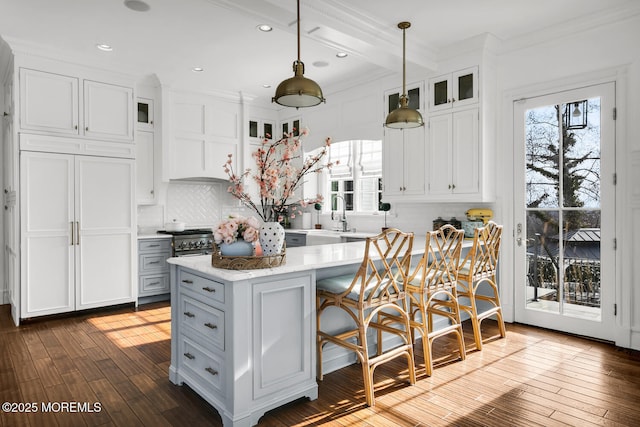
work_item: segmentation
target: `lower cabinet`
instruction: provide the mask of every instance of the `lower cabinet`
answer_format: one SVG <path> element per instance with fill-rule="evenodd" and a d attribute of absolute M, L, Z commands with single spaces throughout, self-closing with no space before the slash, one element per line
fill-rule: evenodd
<path fill-rule="evenodd" d="M 148 297 L 166 294 L 170 293 L 169 267 L 166 260 L 172 256 L 171 243 L 171 239 L 167 238 L 146 238 L 138 240 L 138 270 L 139 274 L 138 281 L 138 294 L 139 300 Z"/>
<path fill-rule="evenodd" d="M 265 412 L 301 397 L 317 398 L 315 338 L 315 271 L 310 271 L 247 279 L 245 272 L 238 272 L 238 280 L 222 279 L 194 269 L 171 265 L 172 349 L 170 380 L 175 384 L 187 384 L 219 411 L 225 426 L 254 426 Z M 211 273 L 216 271 L 207 267 Z"/>
<path fill-rule="evenodd" d="M 135 300 L 135 241 L 134 160 L 130 159 L 22 151 L 20 155 L 21 263 L 20 317 L 25 318 L 130 302 Z"/>

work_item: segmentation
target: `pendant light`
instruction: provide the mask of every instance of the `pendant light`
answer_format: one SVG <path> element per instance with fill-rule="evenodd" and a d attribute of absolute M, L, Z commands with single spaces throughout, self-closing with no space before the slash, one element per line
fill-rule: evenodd
<path fill-rule="evenodd" d="M 385 124 L 386 127 L 399 129 L 419 127 L 424 125 L 423 119 L 420 113 L 416 110 L 409 108 L 408 105 L 409 100 L 406 91 L 406 60 L 405 58 L 406 42 L 405 30 L 411 26 L 410 22 L 400 22 L 397 27 L 403 30 L 403 77 L 402 94 L 399 101 L 399 107 L 389 113 L 386 119 Z"/>
<path fill-rule="evenodd" d="M 272 101 L 284 106 L 297 108 L 314 106 L 325 101 L 320 86 L 314 81 L 304 77 L 304 65 L 300 58 L 300 0 L 297 0 L 297 34 L 298 52 L 297 60 L 293 62 L 293 66 L 294 76 L 281 82 L 276 89 L 276 93 Z"/>

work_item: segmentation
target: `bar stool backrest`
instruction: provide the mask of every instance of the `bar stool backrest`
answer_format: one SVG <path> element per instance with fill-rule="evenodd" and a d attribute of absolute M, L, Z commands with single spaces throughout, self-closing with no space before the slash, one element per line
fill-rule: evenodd
<path fill-rule="evenodd" d="M 366 239 L 365 251 L 363 261 L 347 293 L 355 291 L 359 291 L 359 303 L 364 308 L 404 299 L 405 295 L 403 285 L 409 272 L 414 233 L 403 232 L 397 229 L 389 228 L 378 235 Z"/>
<path fill-rule="evenodd" d="M 458 267 L 464 235 L 464 230 L 458 230 L 451 225 L 445 225 L 434 231 L 428 231 L 426 235 L 425 252 L 424 254 L 409 277 L 409 283 L 415 284 L 419 279 L 420 283 L 420 291 L 423 291 L 425 287 L 432 288 L 449 288 L 454 287 L 457 281 Z"/>
<path fill-rule="evenodd" d="M 490 220 L 484 227 L 476 228 L 474 234 L 474 238 L 472 247 L 462 262 L 460 270 L 462 274 L 475 280 L 482 278 L 495 276 L 497 270 L 497 266 L 503 226 L 499 225 Z"/>

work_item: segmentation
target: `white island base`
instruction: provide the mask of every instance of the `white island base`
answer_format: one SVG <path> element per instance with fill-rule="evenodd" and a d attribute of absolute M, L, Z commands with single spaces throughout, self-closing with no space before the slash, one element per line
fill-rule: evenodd
<path fill-rule="evenodd" d="M 171 280 L 172 330 L 170 380 L 176 384 L 186 383 L 219 411 L 225 426 L 254 426 L 265 412 L 301 397 L 316 399 L 318 394 L 316 379 L 316 339 L 315 284 L 317 279 L 355 272 L 361 263 L 365 246 L 363 241 L 291 248 L 287 249 L 286 264 L 278 267 L 255 270 L 227 270 L 211 267 L 211 256 L 170 258 Z M 323 351 L 323 370 L 325 374 L 355 362 L 354 353 L 333 345 Z M 338 332 L 351 325 L 351 318 L 338 310 L 324 313 L 322 320 L 323 331 Z M 425 239 L 414 240 L 412 255 L 418 259 L 424 252 Z M 383 346 L 390 348 L 398 343 L 385 341 Z M 375 332 L 369 345 L 376 346 Z"/>
<path fill-rule="evenodd" d="M 256 270 L 255 275 L 248 271 L 234 271 L 212 268 L 210 256 L 171 258 L 171 305 L 172 327 L 170 381 L 178 385 L 187 384 L 218 411 L 225 426 L 254 426 L 265 412 L 302 397 L 317 400 L 315 337 L 316 333 L 315 310 L 315 270 L 277 274 L 276 269 Z"/>

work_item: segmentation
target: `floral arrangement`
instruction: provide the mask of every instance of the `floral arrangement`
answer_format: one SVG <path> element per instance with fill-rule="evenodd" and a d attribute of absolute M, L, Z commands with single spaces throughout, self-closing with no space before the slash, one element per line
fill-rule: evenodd
<path fill-rule="evenodd" d="M 276 221 L 281 222 L 287 216 L 293 219 L 296 215 L 301 213 L 301 209 L 322 201 L 322 197 L 319 193 L 315 198 L 290 200 L 294 195 L 296 191 L 304 182 L 304 177 L 310 173 L 320 173 L 324 170 L 332 167 L 332 163 L 322 164 L 321 160 L 325 155 L 331 143 L 331 138 L 326 138 L 325 144 L 318 153 L 303 160 L 300 169 L 294 165 L 300 158 L 301 138 L 310 132 L 306 128 L 301 131 L 299 136 L 295 137 L 291 134 L 286 134 L 279 140 L 275 141 L 267 138 L 263 139 L 261 145 L 252 155 L 256 163 L 257 169 L 255 174 L 251 175 L 252 171 L 249 167 L 241 174 L 237 174 L 233 167 L 232 153 L 228 155 L 228 159 L 224 166 L 224 170 L 228 174 L 230 183 L 228 191 L 246 206 L 254 210 L 264 222 Z M 260 198 L 259 202 L 254 202 L 245 190 L 244 181 L 249 175 L 258 184 Z"/>
<path fill-rule="evenodd" d="M 237 241 L 241 238 L 248 242 L 253 242 L 257 240 L 259 235 L 258 230 L 260 226 L 257 219 L 253 217 L 246 218 L 238 215 L 230 215 L 228 219 L 220 223 L 215 230 L 213 230 L 214 243 L 219 244 L 223 243 L 230 244 Z"/>

